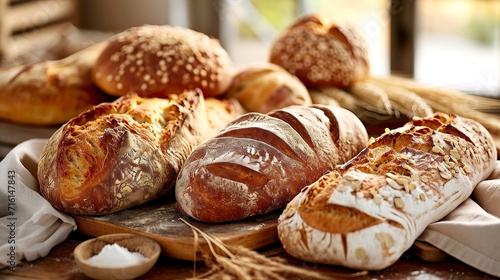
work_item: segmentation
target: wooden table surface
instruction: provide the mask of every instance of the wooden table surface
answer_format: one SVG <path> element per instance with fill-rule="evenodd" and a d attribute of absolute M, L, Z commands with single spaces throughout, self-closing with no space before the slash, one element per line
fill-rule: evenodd
<path fill-rule="evenodd" d="M 30 262 L 19 264 L 15 267 L 16 272 L 12 272 L 7 268 L 0 270 L 0 279 L 10 280 L 15 279 L 89 279 L 78 268 L 74 260 L 73 251 L 78 244 L 92 237 L 76 232 L 70 234 L 67 240 L 53 248 L 47 257 Z M 376 272 L 370 272 L 366 275 L 355 278 L 357 279 L 473 279 L 497 279 L 450 257 L 440 262 L 428 262 L 418 259 L 412 253 L 408 252 L 403 255 L 399 261 L 387 269 Z M 139 279 L 184 279 L 193 277 L 193 262 L 174 259 L 161 256 L 153 268 Z M 284 258 L 292 265 L 320 272 L 326 275 L 336 275 L 340 273 L 351 273 L 353 272 L 340 267 L 321 265 L 299 261 L 287 255 L 279 244 L 275 244 L 262 249 L 260 253 L 269 256 L 278 256 Z M 207 270 L 203 263 L 198 262 L 196 269 L 198 275 Z M 353 279 L 353 278 L 335 276 L 333 279 Z"/>

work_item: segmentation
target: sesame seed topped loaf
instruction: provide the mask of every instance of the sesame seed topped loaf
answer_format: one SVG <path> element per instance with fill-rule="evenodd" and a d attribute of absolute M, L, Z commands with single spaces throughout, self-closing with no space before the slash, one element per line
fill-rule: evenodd
<path fill-rule="evenodd" d="M 368 147 L 348 162 L 327 173 L 317 181 L 308 186 L 289 203 L 279 218 L 278 225 L 279 237 L 286 251 L 299 259 L 321 263 L 341 265 L 355 269 L 372 270 L 384 269 L 398 260 L 430 223 L 441 219 L 469 197 L 476 185 L 492 172 L 498 155 L 491 136 L 484 127 L 475 121 L 454 115 L 436 113 L 426 118 L 415 118 L 400 128 L 388 131 L 376 139 L 371 139 Z"/>
<path fill-rule="evenodd" d="M 173 187 L 177 173 L 185 159 L 198 144 L 215 133 L 207 125 L 206 111 L 202 94 L 198 91 L 187 91 L 179 95 L 172 95 L 168 98 L 143 98 L 134 93 L 130 93 L 111 103 L 103 103 L 92 108 L 72 119 L 59 129 L 48 141 L 42 152 L 38 168 L 38 176 L 41 194 L 57 209 L 72 214 L 98 215 L 111 213 L 144 203 L 168 193 Z"/>
<path fill-rule="evenodd" d="M 180 171 L 176 182 L 175 193 L 179 210 L 193 218 L 205 222 L 224 222 L 240 220 L 252 216 L 265 214 L 283 207 L 305 186 L 315 181 L 325 172 L 332 169 L 337 164 L 344 163 L 365 147 L 368 140 L 367 132 L 359 119 L 351 112 L 342 108 L 319 105 L 291 106 L 263 114 L 254 112 L 245 114 L 230 123 L 213 137 L 209 139 L 195 149 L 186 160 Z"/>
<path fill-rule="evenodd" d="M 202 33 L 190 29 L 165 25 L 145 25 L 137 27 L 133 27 L 119 33 L 109 40 L 108 46 L 103 50 L 92 70 L 92 78 L 97 85 L 111 95 L 120 96 L 132 91 L 142 96 L 149 96 L 162 97 L 172 93 L 177 94 L 181 93 L 185 90 L 201 89 L 205 97 L 216 96 L 220 95 L 228 88 L 232 78 L 232 62 L 228 54 L 221 46 L 218 41 Z"/>
<path fill-rule="evenodd" d="M 271 47 L 269 61 L 278 64 L 296 76 L 308 87 L 345 87 L 365 77 L 369 71 L 368 47 L 361 33 L 350 25 L 331 22 L 317 14 L 312 14 L 300 18 L 284 31 L 276 40 Z"/>

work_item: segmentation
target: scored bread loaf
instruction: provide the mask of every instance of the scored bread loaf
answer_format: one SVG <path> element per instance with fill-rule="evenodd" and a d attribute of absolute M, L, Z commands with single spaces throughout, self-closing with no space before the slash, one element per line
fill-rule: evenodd
<path fill-rule="evenodd" d="M 104 102 L 111 101 L 111 97 L 100 90 L 93 83 L 91 79 L 91 68 L 104 47 L 106 43 L 99 43 L 88 47 L 60 60 L 50 60 L 24 65 L 15 66 L 0 70 L 0 115 L 0 119 L 10 122 L 29 125 L 60 125 L 84 111 L 97 104 Z"/>
<path fill-rule="evenodd" d="M 172 95 L 168 98 L 143 98 L 134 93 L 130 93 L 111 103 L 104 103 L 87 110 L 61 127 L 48 141 L 42 152 L 38 168 L 38 176 L 41 194 L 56 208 L 67 213 L 90 215 L 108 214 L 141 204 L 168 193 L 173 187 L 177 173 L 185 159 L 194 148 L 207 138 L 214 134 L 207 121 L 203 95 L 198 91 L 187 91 L 179 95 Z"/>
<path fill-rule="evenodd" d="M 226 94 L 227 97 L 232 97 L 238 100 L 245 109 L 250 112 L 268 113 L 270 111 L 294 105 L 312 105 L 311 98 L 307 89 L 303 83 L 296 77 L 278 65 L 266 62 L 254 62 L 241 67 L 235 75 L 229 88 Z"/>
<path fill-rule="evenodd" d="M 351 112 L 342 108 L 319 105 L 293 106 L 280 109 L 264 114 L 254 112 L 246 114 L 236 119 L 193 151 L 186 160 L 179 174 L 176 182 L 175 193 L 179 210 L 195 219 L 206 222 L 222 222 L 238 220 L 251 216 L 268 213 L 285 206 L 302 188 L 318 179 L 324 172 L 333 169 L 335 165 L 346 162 L 366 146 L 368 138 L 365 128 L 359 119 Z"/>
<path fill-rule="evenodd" d="M 347 163 L 324 175 L 319 180 L 308 186 L 289 203 L 278 220 L 278 234 L 286 252 L 299 259 L 321 263 L 340 265 L 356 269 L 371 270 L 384 269 L 397 261 L 429 224 L 444 217 L 470 196 L 475 186 L 492 172 L 497 158 L 497 153 L 491 136 L 485 128 L 477 122 L 451 114 L 436 113 L 426 118 L 414 118 L 402 127 L 386 132 L 376 139 L 371 139 L 368 147 Z"/>

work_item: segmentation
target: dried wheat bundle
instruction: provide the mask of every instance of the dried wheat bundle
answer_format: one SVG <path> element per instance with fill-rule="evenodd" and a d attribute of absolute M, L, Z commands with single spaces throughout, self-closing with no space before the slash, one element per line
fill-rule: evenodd
<path fill-rule="evenodd" d="M 336 99 L 329 96 L 325 94 L 318 90 L 314 89 L 309 89 L 309 93 L 313 104 L 321 104 L 329 106 L 335 106 L 340 107 L 340 105 Z"/>
<path fill-rule="evenodd" d="M 433 114 L 433 110 L 431 106 L 424 99 L 414 92 L 404 88 L 400 87 L 393 86 L 387 85 L 379 85 L 380 90 L 384 91 L 387 95 L 394 109 L 395 113 L 400 113 L 410 118 L 415 117 L 425 117 Z"/>
<path fill-rule="evenodd" d="M 209 270 L 201 275 L 196 275 L 196 269 L 194 269 L 194 274 L 192 279 L 225 279 L 229 280 L 236 279 L 240 280 L 265 279 L 270 279 L 283 280 L 293 276 L 298 277 L 303 277 L 309 279 L 334 279 L 337 277 L 357 277 L 368 273 L 365 271 L 349 274 L 341 273 L 324 275 L 320 273 L 295 267 L 288 264 L 281 258 L 270 258 L 242 246 L 229 246 L 225 244 L 217 238 L 204 232 L 198 228 L 190 224 L 185 220 L 181 218 L 180 220 L 191 228 L 195 237 L 195 249 L 198 245 L 198 235 L 205 239 L 210 250 L 210 254 L 206 254 L 204 261 Z"/>
<path fill-rule="evenodd" d="M 364 122 L 369 123 L 377 123 L 385 121 L 393 117 L 393 114 L 388 114 L 384 111 L 379 109 L 375 106 L 370 103 L 360 99 L 359 98 L 344 90 L 336 87 L 327 87 L 323 88 L 319 88 L 314 90 L 309 90 L 312 92 L 311 96 L 316 95 L 323 95 L 336 101 L 340 107 L 350 110 Z M 315 97 L 317 98 L 313 99 L 318 103 L 325 104 L 323 99 Z"/>
<path fill-rule="evenodd" d="M 423 98 L 431 100 L 441 101 L 439 100 L 447 101 L 460 106 L 465 105 L 474 110 L 484 112 L 500 112 L 500 99 L 492 98 L 470 94 L 450 89 L 432 87 L 424 85 L 412 79 L 393 76 L 383 77 L 385 78 L 370 76 L 367 81 L 379 85 L 384 84 L 407 89 L 416 93 Z"/>
<path fill-rule="evenodd" d="M 500 117 L 497 112 L 500 112 L 500 100 L 498 99 L 479 96 L 465 93 L 449 89 L 437 88 L 428 87 L 410 79 L 398 77 L 390 76 L 385 78 L 369 77 L 368 82 L 383 87 L 394 87 L 408 90 L 415 93 L 425 100 L 435 111 L 441 111 L 445 113 L 454 113 L 464 117 L 473 119 L 481 123 L 488 129 L 494 131 L 500 131 Z"/>
<path fill-rule="evenodd" d="M 356 99 L 372 105 L 371 111 L 377 112 L 382 115 L 393 115 L 393 109 L 389 97 L 386 92 L 376 85 L 362 81 L 358 81 L 351 84 L 346 90 Z"/>

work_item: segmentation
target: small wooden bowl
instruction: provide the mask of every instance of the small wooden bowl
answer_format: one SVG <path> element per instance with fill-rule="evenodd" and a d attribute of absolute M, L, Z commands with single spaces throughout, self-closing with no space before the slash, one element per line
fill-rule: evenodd
<path fill-rule="evenodd" d="M 161 252 L 160 245 L 155 241 L 149 238 L 143 236 L 132 234 L 111 234 L 84 241 L 75 248 L 74 253 L 74 257 L 77 265 L 84 274 L 94 279 L 131 279 L 139 277 L 149 271 L 155 264 L 158 259 Z M 114 243 L 126 248 L 131 252 L 140 252 L 147 260 L 137 264 L 121 267 L 114 267 L 96 266 L 87 261 L 89 258 L 99 253 L 105 245 Z"/>

